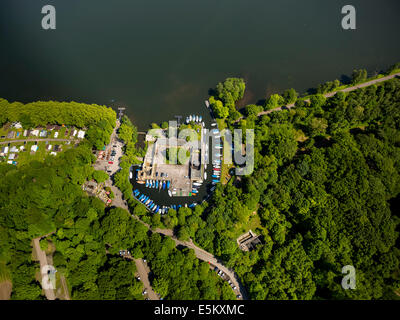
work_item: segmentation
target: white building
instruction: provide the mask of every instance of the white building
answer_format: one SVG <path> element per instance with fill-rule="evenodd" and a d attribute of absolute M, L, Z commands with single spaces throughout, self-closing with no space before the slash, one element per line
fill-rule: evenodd
<path fill-rule="evenodd" d="M 37 145 L 33 145 L 31 148 L 32 153 L 33 152 L 36 152 L 38 150 L 38 146 Z"/>
<path fill-rule="evenodd" d="M 7 154 L 9 150 L 9 147 L 7 146 L 2 149 L 2 153 Z"/>
<path fill-rule="evenodd" d="M 14 160 L 15 158 L 15 154 L 13 153 L 9 155 L 8 160 Z"/>
<path fill-rule="evenodd" d="M 17 122 L 13 124 L 13 127 L 17 129 L 21 129 L 22 127 L 21 123 L 19 122 Z"/>
<path fill-rule="evenodd" d="M 36 136 L 36 138 L 39 134 L 39 130 L 35 129 L 36 130 L 32 130 L 31 133 L 32 136 Z"/>
<path fill-rule="evenodd" d="M 11 147 L 10 152 L 13 153 L 19 152 L 18 148 L 16 146 L 12 146 L 14 147 Z"/>
<path fill-rule="evenodd" d="M 78 138 L 83 139 L 85 135 L 85 131 L 81 130 L 78 132 Z"/>
<path fill-rule="evenodd" d="M 54 138 L 58 138 L 59 133 L 57 132 L 55 132 L 54 137 Z"/>
<path fill-rule="evenodd" d="M 23 135 L 25 138 L 27 136 L 28 132 L 28 130 L 24 130 Z"/>

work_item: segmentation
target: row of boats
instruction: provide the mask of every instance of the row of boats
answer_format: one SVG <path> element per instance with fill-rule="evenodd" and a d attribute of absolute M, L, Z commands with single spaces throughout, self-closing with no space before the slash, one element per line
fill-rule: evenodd
<path fill-rule="evenodd" d="M 222 147 L 220 136 L 221 138 L 219 129 L 212 129 L 212 133 L 213 133 L 215 139 L 218 139 L 218 141 L 214 146 L 214 151 L 215 153 L 213 163 L 212 180 L 212 184 L 214 185 L 220 182 L 221 172 L 222 154 L 219 152 L 222 152 L 223 146 Z M 211 192 L 215 190 L 215 186 L 211 188 Z M 213 123 L 212 126 L 216 126 L 216 123 Z"/>
<path fill-rule="evenodd" d="M 140 202 L 144 204 L 148 210 L 157 214 L 158 212 L 162 215 L 168 213 L 169 209 L 179 210 L 179 208 L 183 207 L 182 205 L 178 205 L 162 206 L 157 205 L 150 197 L 146 195 L 141 193 L 137 188 L 133 192 L 134 197 Z M 197 204 L 198 203 L 193 203 L 189 205 L 185 204 L 184 207 L 194 208 Z"/>
<path fill-rule="evenodd" d="M 146 180 L 145 182 L 145 186 L 148 188 L 153 188 L 161 190 L 161 189 L 165 190 L 170 188 L 170 181 L 168 180 Z M 144 184 L 143 182 L 142 184 Z"/>
<path fill-rule="evenodd" d="M 189 122 L 201 123 L 202 121 L 202 116 L 196 115 L 191 115 L 187 117 L 186 118 L 186 124 L 191 123 Z"/>

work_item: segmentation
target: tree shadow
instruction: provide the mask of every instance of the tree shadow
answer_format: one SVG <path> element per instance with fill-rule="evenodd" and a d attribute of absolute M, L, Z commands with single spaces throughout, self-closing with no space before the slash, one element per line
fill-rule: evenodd
<path fill-rule="evenodd" d="M 348 75 L 342 74 L 340 77 L 340 79 L 341 83 L 346 84 L 344 85 L 351 84 L 352 79 Z"/>

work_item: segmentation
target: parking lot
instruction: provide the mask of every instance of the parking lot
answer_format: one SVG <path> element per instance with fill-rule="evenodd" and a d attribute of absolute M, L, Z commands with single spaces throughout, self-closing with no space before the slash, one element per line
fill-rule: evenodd
<path fill-rule="evenodd" d="M 237 299 L 242 299 L 242 297 L 239 292 L 239 289 L 234 285 L 229 276 L 224 273 L 223 271 L 218 269 L 219 268 L 215 266 L 211 264 L 210 263 L 210 268 L 223 280 L 228 282 L 235 294 Z"/>

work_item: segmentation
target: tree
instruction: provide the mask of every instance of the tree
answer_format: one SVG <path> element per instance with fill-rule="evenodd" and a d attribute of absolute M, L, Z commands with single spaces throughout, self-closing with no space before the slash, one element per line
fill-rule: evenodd
<path fill-rule="evenodd" d="M 283 105 L 285 102 L 284 98 L 277 94 L 273 94 L 266 100 L 265 109 L 266 110 L 270 110 L 278 108 L 278 107 Z"/>
<path fill-rule="evenodd" d="M 225 119 L 226 118 L 229 116 L 229 108 L 224 106 L 221 100 L 216 100 L 212 97 L 211 96 L 209 100 L 213 110 L 217 118 Z"/>
<path fill-rule="evenodd" d="M 313 95 L 310 97 L 311 107 L 316 109 L 320 108 L 325 104 L 326 100 L 326 98 L 321 94 L 315 94 L 317 95 Z"/>
<path fill-rule="evenodd" d="M 291 104 L 296 102 L 298 95 L 298 94 L 295 89 L 291 88 L 291 89 L 286 90 L 282 96 L 285 102 L 284 102 L 286 105 Z"/>
<path fill-rule="evenodd" d="M 95 170 L 93 173 L 93 179 L 95 179 L 97 183 L 102 183 L 108 180 L 109 177 L 108 174 L 103 171 L 99 170 Z"/>
<path fill-rule="evenodd" d="M 364 69 L 359 69 L 361 70 L 354 69 L 352 75 L 352 84 L 354 85 L 362 82 L 366 80 L 367 80 L 368 74 L 366 70 Z"/>

